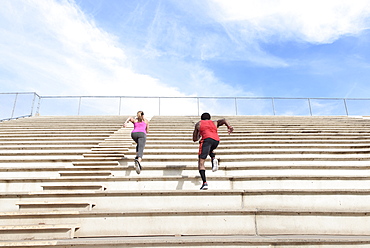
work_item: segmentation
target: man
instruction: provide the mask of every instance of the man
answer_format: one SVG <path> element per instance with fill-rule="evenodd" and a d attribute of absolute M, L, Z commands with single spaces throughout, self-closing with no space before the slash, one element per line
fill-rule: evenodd
<path fill-rule="evenodd" d="M 212 121 L 209 113 L 203 113 L 201 116 L 201 120 L 195 126 L 193 134 L 193 141 L 196 142 L 201 138 L 199 143 L 198 164 L 198 169 L 203 182 L 202 186 L 201 186 L 200 190 L 208 190 L 208 185 L 206 180 L 205 169 L 204 163 L 208 155 L 211 157 L 212 167 L 212 171 L 218 171 L 218 161 L 215 157 L 215 153 L 212 152 L 217 148 L 220 141 L 218 133 L 218 127 L 223 125 L 227 126 L 229 134 L 233 132 L 233 128 L 226 119 L 221 119 L 216 121 Z"/>

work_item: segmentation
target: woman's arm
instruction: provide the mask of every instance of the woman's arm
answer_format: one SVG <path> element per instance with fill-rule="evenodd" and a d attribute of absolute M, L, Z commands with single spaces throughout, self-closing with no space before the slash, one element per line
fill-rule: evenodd
<path fill-rule="evenodd" d="M 134 123 L 134 119 L 131 117 L 127 118 L 127 119 L 124 123 L 124 127 L 126 128 L 129 121 L 133 123 Z"/>
<path fill-rule="evenodd" d="M 146 133 L 149 133 L 149 122 L 146 118 L 145 120 L 146 126 Z"/>

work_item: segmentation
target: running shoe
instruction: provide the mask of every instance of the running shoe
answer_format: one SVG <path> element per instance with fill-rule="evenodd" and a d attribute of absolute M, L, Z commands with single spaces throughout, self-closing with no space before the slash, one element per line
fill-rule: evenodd
<path fill-rule="evenodd" d="M 208 189 L 208 185 L 206 181 L 205 183 L 203 183 L 200 189 L 201 190 L 207 190 Z"/>
<path fill-rule="evenodd" d="M 135 159 L 134 161 L 135 165 L 135 169 L 137 174 L 140 174 L 141 170 L 141 166 L 139 161 L 137 160 L 139 159 Z"/>
<path fill-rule="evenodd" d="M 218 165 L 219 161 L 215 158 L 211 160 L 212 166 L 212 171 L 215 172 L 218 170 Z"/>

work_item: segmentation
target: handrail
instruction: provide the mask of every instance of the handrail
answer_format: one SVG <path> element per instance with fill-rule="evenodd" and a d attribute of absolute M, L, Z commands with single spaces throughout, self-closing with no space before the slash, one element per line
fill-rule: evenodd
<path fill-rule="evenodd" d="M 0 98 L 5 95 L 15 96 L 11 107 L 9 102 L 9 108 L 11 108 L 11 114 L 2 120 L 7 120 L 19 117 L 15 117 L 15 112 L 21 107 L 19 106 L 20 99 L 26 95 L 33 95 L 33 98 L 28 107 L 22 106 L 25 110 L 31 108 L 30 114 L 21 114 L 20 117 L 33 116 L 36 107 L 35 113 L 39 115 L 41 111 L 45 112 L 45 108 L 53 104 L 53 100 L 61 100 L 74 99 L 79 101 L 69 105 L 63 104 L 64 109 L 69 110 L 68 115 L 80 115 L 85 113 L 88 107 L 92 114 L 95 114 L 94 110 L 99 104 L 108 109 L 105 105 L 110 105 L 109 109 L 116 109 L 115 114 L 121 115 L 123 111 L 130 112 L 125 114 L 133 114 L 131 108 L 136 107 L 130 105 L 131 101 L 124 103 L 124 99 L 138 99 L 143 105 L 142 109 L 149 109 L 155 115 L 171 115 L 166 113 L 166 109 L 171 108 L 175 109 L 188 110 L 193 115 L 198 115 L 211 109 L 213 115 L 222 114 L 220 109 L 227 109 L 228 115 L 250 115 L 251 110 L 261 109 L 262 114 L 256 115 L 323 115 L 320 113 L 328 113 L 325 115 L 370 115 L 367 111 L 370 108 L 365 104 L 370 98 L 341 98 L 319 97 L 303 98 L 305 97 L 272 97 L 238 96 L 234 97 L 228 96 L 90 96 L 86 95 L 78 96 L 68 95 L 64 96 L 50 95 L 42 96 L 34 92 L 14 92 L 10 93 L 0 93 Z M 119 99 L 118 106 L 117 103 L 98 103 L 103 99 Z M 355 102 L 360 102 L 363 109 L 357 107 L 353 107 Z M 56 104 L 51 108 L 56 109 L 60 107 Z M 329 113 L 329 108 L 336 109 Z M 94 99 L 94 103 L 87 101 L 88 100 Z M 152 101 L 149 103 L 145 103 L 147 99 Z M 48 101 L 45 106 L 42 101 Z M 292 103 L 286 101 L 297 101 Z M 329 103 L 331 101 L 336 103 Z"/>
<path fill-rule="evenodd" d="M 10 117 L 9 117 L 3 118 L 5 117 L 0 116 L 1 117 L 0 121 L 4 121 L 8 120 L 21 118 L 33 116 L 34 107 L 36 99 L 42 97 L 35 92 L 9 92 L 7 93 L 0 93 L 0 99 L 1 101 L 1 97 L 10 96 L 14 95 L 14 100 L 12 103 L 11 112 Z M 15 117 L 16 110 L 18 109 L 19 101 L 22 96 L 31 96 L 32 98 L 30 105 L 26 106 L 21 106 L 23 114 L 20 115 Z M 6 104 L 3 104 L 1 109 L 0 110 L 0 114 L 3 115 L 7 113 L 4 113 Z M 28 108 L 28 110 L 31 106 L 30 113 L 28 114 L 24 114 L 24 112 L 29 112 L 26 110 L 24 110 L 24 108 Z"/>
<path fill-rule="evenodd" d="M 2 122 L 12 120 L 18 119 L 22 118 L 31 117 L 31 115 L 23 115 L 25 116 L 21 116 L 10 118 L 1 119 L 0 122 Z"/>

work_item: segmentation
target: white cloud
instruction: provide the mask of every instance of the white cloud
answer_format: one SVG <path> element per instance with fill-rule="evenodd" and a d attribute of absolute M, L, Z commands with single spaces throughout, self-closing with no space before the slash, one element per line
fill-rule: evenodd
<path fill-rule="evenodd" d="M 216 6 L 212 15 L 215 19 L 227 27 L 232 26 L 236 27 L 241 37 L 236 37 L 236 39 L 252 40 L 256 39 L 269 42 L 274 42 L 273 38 L 278 38 L 284 40 L 300 40 L 315 43 L 331 43 L 343 35 L 355 35 L 369 27 L 370 5 L 370 1 L 366 0 L 312 0 L 308 1 L 286 0 L 266 0 L 256 1 L 234 0 L 211 0 Z"/>
<path fill-rule="evenodd" d="M 43 96 L 50 95 L 63 95 L 136 96 L 186 96 L 176 88 L 165 84 L 149 75 L 137 74 L 129 62 L 133 59 L 126 55 L 133 51 L 126 52 L 125 47 L 119 43 L 118 38 L 96 26 L 93 20 L 84 14 L 73 1 L 31 0 L 20 0 L 16 1 L 0 1 L 0 55 L 0 68 L 12 74 L 12 78 L 0 77 L 0 84 L 7 85 L 11 82 L 12 91 L 34 91 Z M 211 71 L 200 65 L 178 60 L 176 69 L 181 70 L 179 64 L 186 67 L 188 79 L 180 79 L 195 90 L 189 94 L 196 95 L 200 92 L 210 95 L 238 94 L 239 91 L 218 80 Z M 168 104 L 161 103 L 164 113 L 172 113 L 174 108 L 178 114 L 185 113 L 194 113 L 197 109 L 194 98 L 190 100 L 182 99 L 180 104 L 172 102 Z M 83 99 L 81 112 L 84 113 L 83 109 L 93 107 L 102 111 L 109 109 L 113 114 L 117 112 L 117 99 L 111 101 L 99 100 L 101 104 Z M 41 108 L 41 114 L 45 111 L 49 114 L 56 113 L 53 101 L 62 106 L 66 106 L 56 98 L 42 101 Z M 153 113 L 158 111 L 157 100 L 150 100 L 155 101 L 146 105 L 146 109 Z M 70 104 L 75 114 L 77 107 L 78 99 L 72 99 Z M 135 100 L 131 110 L 136 111 L 136 107 L 147 101 Z M 188 31 L 182 29 L 183 34 L 179 35 L 177 41 L 188 35 Z M 158 42 L 158 37 L 152 42 Z M 162 25 L 160 19 L 158 25 Z M 181 44 L 187 44 L 183 40 Z M 170 100 L 162 100 L 166 103 Z M 185 47 L 181 49 L 189 49 Z"/>
<path fill-rule="evenodd" d="M 93 17 L 83 13 L 73 0 L 0 0 L 0 69 L 2 73 L 0 85 L 12 83 L 12 91 L 35 91 L 42 95 L 120 95 L 173 96 L 195 95 L 224 96 L 253 95 L 219 79 L 204 61 L 220 60 L 233 61 L 249 61 L 253 64 L 274 67 L 288 67 L 288 62 L 269 53 L 259 44 L 292 41 L 300 41 L 314 43 L 330 43 L 344 35 L 356 35 L 368 28 L 369 6 L 370 1 L 358 0 L 321 0 L 301 1 L 293 0 L 227 0 L 191 1 L 187 2 L 177 1 L 159 2 L 155 11 L 140 5 L 137 11 L 145 13 L 138 17 L 134 16 L 141 25 L 140 31 L 134 31 L 136 22 L 126 22 L 131 26 L 120 26 L 124 31 L 129 31 L 132 47 L 136 41 L 143 42 L 132 49 L 121 43 L 123 39 L 105 31 L 94 23 Z M 134 66 L 136 60 L 151 60 L 145 65 L 149 67 L 161 59 L 166 62 L 157 67 L 159 80 L 152 76 L 136 73 Z M 170 9 L 176 4 L 187 7 L 185 12 L 182 8 Z M 128 20 L 124 18 L 116 21 L 124 22 Z M 154 19 L 142 21 L 143 18 Z"/>
<path fill-rule="evenodd" d="M 276 56 L 266 50 L 264 45 L 277 44 L 287 42 L 300 42 L 316 44 L 326 44 L 331 43 L 343 36 L 358 35 L 364 30 L 369 28 L 370 6 L 370 0 L 360 0 L 356 1 L 350 0 L 269 0 L 209 0 L 207 5 L 201 5 L 206 17 L 218 24 L 223 28 L 225 34 L 206 32 L 195 46 L 200 52 L 200 58 L 206 60 L 249 61 L 256 65 L 266 67 L 285 67 L 290 66 L 290 62 L 281 57 Z"/>
<path fill-rule="evenodd" d="M 184 67 L 189 73 L 188 86 L 195 92 L 204 92 L 203 96 L 240 96 L 241 92 L 244 96 L 248 95 L 250 96 L 253 94 L 244 91 L 236 87 L 232 87 L 228 84 L 221 81 L 215 76 L 213 72 L 199 65 L 194 64 Z"/>
<path fill-rule="evenodd" d="M 23 91 L 32 90 L 44 95 L 54 95 L 59 94 L 72 95 L 162 95 L 182 96 L 182 94 L 175 88 L 161 84 L 158 80 L 147 75 L 139 75 L 132 70 L 123 48 L 118 42 L 116 37 L 98 28 L 93 21 L 87 18 L 72 1 L 29 0 L 20 1 L 2 1 L 0 8 L 0 34 L 2 38 L 0 45 L 0 65 L 15 76 L 13 82 Z"/>

